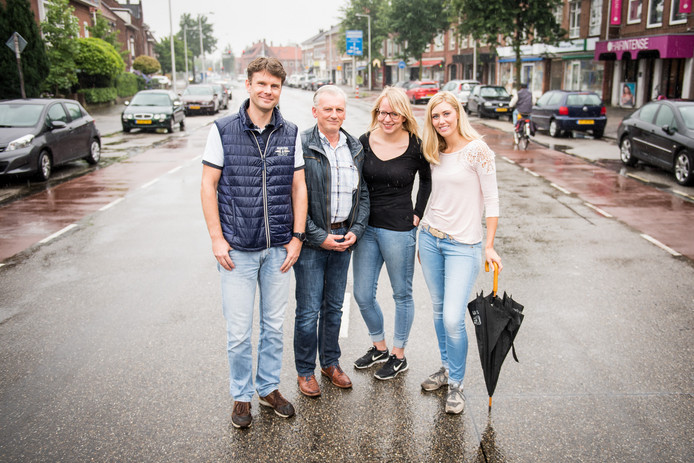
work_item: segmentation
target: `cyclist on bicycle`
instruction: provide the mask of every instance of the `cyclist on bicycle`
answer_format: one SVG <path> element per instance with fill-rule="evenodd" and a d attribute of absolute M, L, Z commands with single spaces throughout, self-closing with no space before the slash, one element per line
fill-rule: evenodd
<path fill-rule="evenodd" d="M 528 83 L 520 83 L 520 89 L 513 97 L 510 103 L 510 106 L 514 107 L 513 116 L 514 126 L 516 132 L 521 132 L 525 119 L 529 117 L 532 111 L 533 101 L 532 93 L 528 89 Z M 521 118 L 517 117 L 520 113 Z"/>

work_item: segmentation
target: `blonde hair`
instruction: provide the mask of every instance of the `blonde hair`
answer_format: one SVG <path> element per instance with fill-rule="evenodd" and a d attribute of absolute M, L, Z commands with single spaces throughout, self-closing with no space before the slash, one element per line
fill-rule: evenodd
<path fill-rule="evenodd" d="M 419 128 L 415 118 L 413 114 L 411 106 L 407 96 L 403 89 L 394 87 L 386 86 L 375 102 L 371 110 L 372 120 L 368 132 L 372 132 L 379 127 L 378 120 L 378 112 L 381 102 L 385 99 L 387 99 L 392 109 L 403 117 L 403 127 L 410 135 L 418 136 Z"/>
<path fill-rule="evenodd" d="M 425 157 L 431 164 L 439 165 L 439 153 L 448 147 L 444 138 L 436 132 L 432 122 L 432 116 L 433 108 L 442 103 L 448 103 L 456 110 L 458 118 L 457 131 L 463 138 L 469 141 L 483 138 L 471 125 L 460 103 L 454 95 L 447 91 L 443 91 L 436 94 L 431 98 L 427 106 L 422 139 L 422 150 Z"/>

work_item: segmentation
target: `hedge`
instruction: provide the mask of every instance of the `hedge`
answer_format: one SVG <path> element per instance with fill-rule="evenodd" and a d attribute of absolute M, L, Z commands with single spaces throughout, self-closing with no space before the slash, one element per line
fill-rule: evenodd
<path fill-rule="evenodd" d="M 92 104 L 107 103 L 116 100 L 118 95 L 117 91 L 115 87 L 107 87 L 103 88 L 94 88 L 82 89 L 78 90 L 78 94 L 84 95 L 84 101 L 88 104 Z"/>
<path fill-rule="evenodd" d="M 131 73 L 125 72 L 116 77 L 116 82 L 117 96 L 123 98 L 132 96 L 139 91 L 140 87 L 138 81 L 139 77 Z"/>

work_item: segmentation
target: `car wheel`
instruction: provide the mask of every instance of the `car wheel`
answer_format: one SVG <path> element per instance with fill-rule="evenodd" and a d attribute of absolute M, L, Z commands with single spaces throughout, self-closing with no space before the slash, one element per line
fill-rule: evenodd
<path fill-rule="evenodd" d="M 124 124 L 122 128 L 124 133 L 128 133 L 132 130 L 130 128 L 125 126 Z"/>
<path fill-rule="evenodd" d="M 482 110 L 480 106 L 478 106 L 477 109 L 477 117 L 481 119 L 485 118 L 484 117 Z"/>
<path fill-rule="evenodd" d="M 632 145 L 631 141 L 627 135 L 622 140 L 620 144 L 620 158 L 623 164 L 627 166 L 633 166 L 637 164 L 638 160 L 633 156 Z"/>
<path fill-rule="evenodd" d="M 182 131 L 186 130 L 185 129 L 185 118 L 183 118 L 183 120 L 182 118 L 179 124 L 181 132 Z"/>
<path fill-rule="evenodd" d="M 603 137 L 604 133 L 604 129 L 600 130 L 595 130 L 593 131 L 593 135 L 594 139 L 599 139 Z"/>
<path fill-rule="evenodd" d="M 101 149 L 99 141 L 95 138 L 92 138 L 90 145 L 90 150 L 88 155 L 85 159 L 89 164 L 94 165 L 98 163 L 100 159 L 101 155 Z"/>
<path fill-rule="evenodd" d="M 38 163 L 38 168 L 37 177 L 43 181 L 47 181 L 50 177 L 52 173 L 52 161 L 49 153 L 45 149 L 39 154 Z"/>
<path fill-rule="evenodd" d="M 169 123 L 167 128 L 167 132 L 169 133 L 173 133 L 175 129 L 175 123 L 173 114 L 169 120 Z"/>
<path fill-rule="evenodd" d="M 557 122 L 553 118 L 550 122 L 549 127 L 549 135 L 556 138 L 556 137 L 560 137 L 562 135 L 562 131 L 559 128 Z"/>
<path fill-rule="evenodd" d="M 694 181 L 694 157 L 688 152 L 683 150 L 677 154 L 675 162 L 675 168 L 674 172 L 677 183 L 681 185 L 691 185 Z"/>

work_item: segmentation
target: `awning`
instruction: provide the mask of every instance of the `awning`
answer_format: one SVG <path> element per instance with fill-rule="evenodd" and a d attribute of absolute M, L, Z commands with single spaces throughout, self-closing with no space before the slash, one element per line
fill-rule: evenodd
<path fill-rule="evenodd" d="M 422 66 L 426 68 L 427 67 L 432 67 L 443 63 L 443 59 L 436 59 L 432 60 L 422 60 Z M 419 67 L 419 61 L 415 61 L 411 66 L 412 67 Z"/>
<path fill-rule="evenodd" d="M 521 61 L 524 62 L 528 62 L 541 61 L 544 59 L 541 57 L 521 57 Z M 510 57 L 508 58 L 503 58 L 499 59 L 499 63 L 515 62 L 516 61 L 515 57 Z"/>
<path fill-rule="evenodd" d="M 694 35 L 690 34 L 686 35 L 668 35 L 626 38 L 597 42 L 594 55 L 594 59 L 599 60 L 608 60 L 613 59 L 622 60 L 625 54 L 629 54 L 630 59 L 638 59 L 639 53 L 652 52 L 648 54 L 652 56 L 656 51 L 661 59 L 680 58 L 689 58 L 694 57 Z"/>

